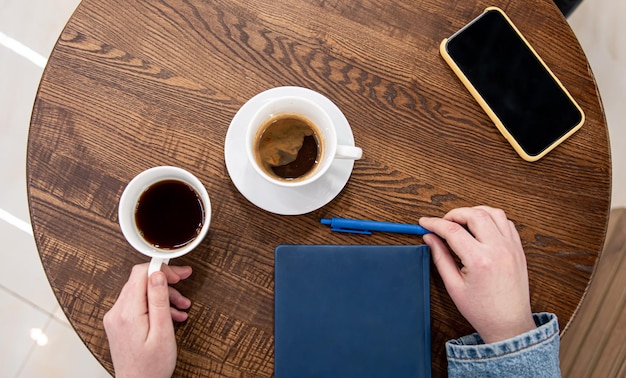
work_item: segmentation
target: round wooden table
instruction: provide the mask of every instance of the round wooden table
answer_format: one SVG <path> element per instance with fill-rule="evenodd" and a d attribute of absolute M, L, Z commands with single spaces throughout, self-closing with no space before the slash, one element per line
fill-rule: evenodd
<path fill-rule="evenodd" d="M 84 0 L 70 19 L 50 57 L 35 102 L 28 144 L 28 194 L 34 234 L 44 269 L 63 310 L 85 344 L 109 371 L 113 370 L 102 320 L 126 281 L 133 264 L 148 261 L 125 241 L 118 224 L 117 205 L 125 185 L 139 172 L 157 165 L 175 165 L 191 171 L 204 183 L 212 199 L 213 213 L 209 236 L 191 253 L 173 262 L 194 266 L 194 276 L 177 287 L 193 301 L 188 321 L 175 327 L 180 352 L 175 376 L 270 377 L 273 373 L 273 249 L 280 244 L 420 244 L 420 237 L 389 234 L 366 236 L 333 233 L 318 223 L 321 217 L 337 216 L 414 223 L 423 215 L 440 216 L 452 208 L 482 204 L 503 208 L 519 229 L 527 255 L 533 310 L 557 313 L 563 333 L 574 315 L 588 285 L 603 245 L 610 205 L 611 165 L 606 123 L 597 87 L 585 55 L 562 15 L 550 0 L 506 1 L 251 1 L 116 1 Z M 343 191 L 325 207 L 300 216 L 282 216 L 261 210 L 246 200 L 229 179 L 224 160 L 224 139 L 231 120 L 245 101 L 266 89 L 287 85 L 310 88 L 328 97 L 343 111 L 364 154 Z M 492 4 L 503 8 L 584 110 L 587 119 L 581 130 L 538 162 L 528 163 L 519 158 L 439 55 L 439 43 Z M 434 268 L 431 283 L 433 376 L 446 375 L 444 341 L 473 332 L 449 298 Z"/>

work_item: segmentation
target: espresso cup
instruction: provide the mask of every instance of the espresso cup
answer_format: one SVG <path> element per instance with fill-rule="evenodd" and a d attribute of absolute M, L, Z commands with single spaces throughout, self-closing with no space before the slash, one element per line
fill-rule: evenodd
<path fill-rule="evenodd" d="M 329 114 L 318 104 L 304 97 L 292 96 L 275 98 L 265 101 L 251 118 L 246 131 L 246 151 L 250 164 L 259 175 L 270 182 L 283 187 L 296 187 L 310 184 L 323 176 L 330 167 L 334 159 L 348 159 L 357 160 L 361 158 L 362 150 L 358 147 L 338 144 L 336 129 Z"/>
<path fill-rule="evenodd" d="M 159 166 L 143 171 L 132 179 L 122 193 L 119 205 L 119 223 L 123 234 L 131 246 L 141 253 L 151 258 L 148 275 L 161 269 L 161 264 L 168 264 L 170 259 L 179 257 L 191 251 L 201 242 L 208 232 L 211 215 L 211 205 L 207 191 L 198 178 L 187 171 L 180 168 L 168 166 Z"/>

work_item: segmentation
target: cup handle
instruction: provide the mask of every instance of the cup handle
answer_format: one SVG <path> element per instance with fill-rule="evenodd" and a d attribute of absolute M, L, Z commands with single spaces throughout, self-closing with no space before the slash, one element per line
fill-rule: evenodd
<path fill-rule="evenodd" d="M 340 159 L 348 159 L 357 160 L 361 159 L 362 155 L 362 149 L 358 147 L 345 145 L 337 145 L 336 153 L 335 154 L 335 158 Z"/>
<path fill-rule="evenodd" d="M 161 269 L 162 264 L 168 264 L 170 259 L 168 258 L 159 258 L 153 257 L 150 262 L 149 268 L 148 271 L 148 277 L 153 273 L 157 271 L 160 271 Z"/>

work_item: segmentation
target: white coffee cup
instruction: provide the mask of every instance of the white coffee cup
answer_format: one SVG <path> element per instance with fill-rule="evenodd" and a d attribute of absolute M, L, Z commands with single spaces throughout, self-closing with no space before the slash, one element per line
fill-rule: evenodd
<path fill-rule="evenodd" d="M 180 168 L 169 166 L 157 166 L 142 172 L 133 178 L 126 187 L 121 195 L 118 212 L 119 222 L 123 234 L 131 246 L 143 254 L 151 258 L 148 275 L 161 269 L 161 264 L 168 264 L 170 259 L 179 257 L 189 252 L 199 245 L 208 232 L 211 215 L 211 205 L 207 191 L 198 178 L 187 171 Z M 197 236 L 190 242 L 179 248 L 171 249 L 159 249 L 144 239 L 139 231 L 135 217 L 138 202 L 144 192 L 154 184 L 167 180 L 181 181 L 193 188 L 202 201 L 204 216 L 201 228 Z"/>
<path fill-rule="evenodd" d="M 310 184 L 323 176 L 330 167 L 334 159 L 350 159 L 357 160 L 362 157 L 362 149 L 358 147 L 338 144 L 336 129 L 329 114 L 320 106 L 307 98 L 295 96 L 286 96 L 267 100 L 256 112 L 251 118 L 246 131 L 246 151 L 250 164 L 261 177 L 277 185 L 285 187 L 295 187 Z M 309 173 L 300 178 L 292 180 L 286 180 L 268 174 L 258 162 L 256 150 L 259 137 L 267 123 L 282 114 L 286 115 L 294 114 L 309 120 L 319 133 L 321 148 L 321 155 L 318 162 Z"/>

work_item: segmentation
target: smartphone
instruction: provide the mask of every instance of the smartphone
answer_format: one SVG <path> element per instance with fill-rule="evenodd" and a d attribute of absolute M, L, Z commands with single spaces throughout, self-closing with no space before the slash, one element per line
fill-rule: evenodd
<path fill-rule="evenodd" d="M 584 114 L 577 103 L 501 9 L 494 7 L 489 7 L 479 16 L 449 38 L 443 40 L 440 46 L 441 55 L 520 156 L 527 161 L 537 161 L 579 129 L 584 122 Z"/>

